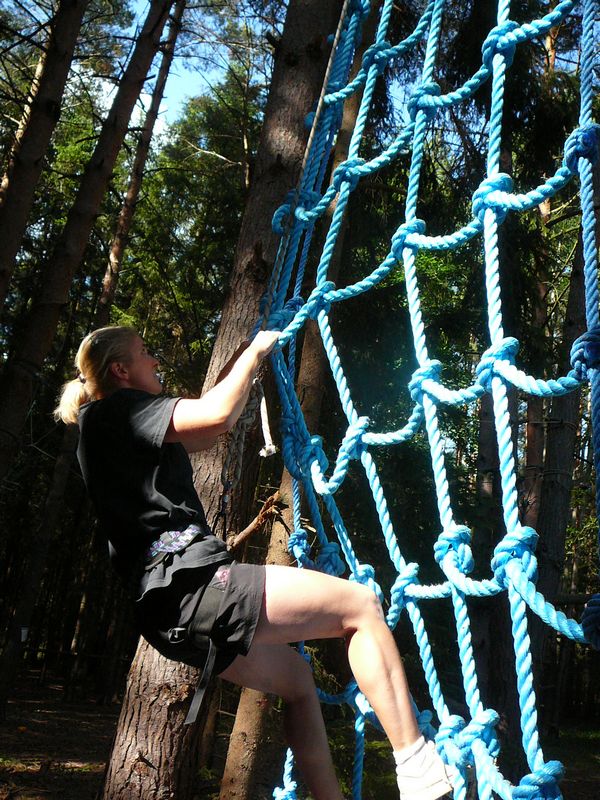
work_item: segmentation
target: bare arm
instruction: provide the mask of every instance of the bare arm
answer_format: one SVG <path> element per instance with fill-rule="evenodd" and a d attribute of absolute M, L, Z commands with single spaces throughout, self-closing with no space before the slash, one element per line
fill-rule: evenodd
<path fill-rule="evenodd" d="M 243 410 L 249 395 L 254 377 L 262 360 L 272 349 L 278 338 L 277 332 L 269 331 L 261 331 L 249 345 L 240 354 L 222 379 L 199 399 L 180 399 L 175 406 L 170 424 L 165 437 L 165 442 L 181 442 L 189 452 L 211 448 L 219 435 L 228 431 L 234 426 Z"/>

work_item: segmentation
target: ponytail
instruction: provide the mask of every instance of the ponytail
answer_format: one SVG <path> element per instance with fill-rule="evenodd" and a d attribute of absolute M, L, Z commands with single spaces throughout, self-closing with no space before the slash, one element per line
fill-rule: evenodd
<path fill-rule="evenodd" d="M 66 382 L 62 388 L 58 405 L 54 412 L 54 417 L 57 422 L 61 421 L 66 424 L 76 424 L 78 420 L 79 407 L 90 400 L 84 383 L 78 378 Z"/>

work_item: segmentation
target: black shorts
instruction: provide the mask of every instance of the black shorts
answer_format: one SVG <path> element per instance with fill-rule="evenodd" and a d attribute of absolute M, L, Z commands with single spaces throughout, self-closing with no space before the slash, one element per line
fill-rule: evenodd
<path fill-rule="evenodd" d="M 217 646 L 214 674 L 218 674 L 227 668 L 238 655 L 246 655 L 251 645 L 262 607 L 265 581 L 265 566 L 233 562 L 192 569 L 180 569 L 175 573 L 169 586 L 151 591 L 136 605 L 137 621 L 143 637 L 165 657 L 203 669 L 207 657 L 210 640 Z"/>

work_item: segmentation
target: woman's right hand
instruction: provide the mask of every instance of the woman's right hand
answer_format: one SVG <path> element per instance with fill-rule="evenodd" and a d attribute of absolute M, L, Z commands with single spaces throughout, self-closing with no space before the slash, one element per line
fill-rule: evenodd
<path fill-rule="evenodd" d="M 259 358 L 262 359 L 269 354 L 277 343 L 280 335 L 280 331 L 264 330 L 260 330 L 252 341 L 250 347 L 252 347 Z"/>
<path fill-rule="evenodd" d="M 165 442 L 180 442 L 191 452 L 206 449 L 214 444 L 218 436 L 230 430 L 237 421 L 247 401 L 260 361 L 273 349 L 279 338 L 279 333 L 275 331 L 260 331 L 250 343 L 242 345 L 236 352 L 237 357 L 228 362 L 227 371 L 213 387 L 200 398 L 194 400 L 180 399 L 175 406 L 170 424 L 165 437 Z"/>

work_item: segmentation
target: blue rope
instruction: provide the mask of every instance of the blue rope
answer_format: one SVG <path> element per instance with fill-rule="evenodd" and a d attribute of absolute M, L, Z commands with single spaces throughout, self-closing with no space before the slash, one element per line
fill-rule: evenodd
<path fill-rule="evenodd" d="M 518 521 L 515 451 L 508 409 L 508 391 L 513 387 L 536 397 L 556 397 L 590 383 L 598 497 L 600 503 L 600 315 L 591 166 L 598 157 L 600 127 L 592 121 L 594 30 L 600 0 L 583 0 L 579 127 L 565 140 L 562 161 L 554 174 L 529 191 L 515 192 L 511 178 L 500 172 L 505 79 L 517 48 L 545 36 L 555 26 L 568 23 L 575 0 L 563 0 L 543 18 L 520 24 L 510 19 L 510 0 L 499 0 L 496 23 L 483 43 L 481 67 L 461 86 L 443 95 L 434 79 L 445 4 L 444 0 L 430 0 L 412 34 L 395 46 L 386 39 L 394 0 L 383 0 L 375 40 L 363 55 L 361 67 L 353 80 L 347 79 L 369 7 L 368 0 L 352 0 L 340 36 L 301 184 L 274 215 L 274 229 L 283 234 L 277 264 L 282 264 L 267 291 L 268 327 L 281 331 L 280 344 L 272 356 L 282 407 L 282 454 L 293 481 L 293 530 L 287 545 L 300 567 L 320 569 L 335 576 L 348 570 L 350 579 L 366 584 L 383 600 L 372 566 L 359 560 L 335 498 L 358 461 L 368 480 L 386 546 L 397 575 L 390 593 L 387 623 L 394 630 L 404 611 L 412 624 L 439 727 L 433 729 L 431 710 L 415 711 L 422 731 L 434 739 L 444 758 L 458 769 L 455 800 L 465 800 L 467 768 L 475 771 L 479 798 L 491 800 L 493 791 L 504 800 L 560 798 L 561 764 L 544 759 L 538 736 L 528 617 L 528 609 L 566 637 L 600 647 L 600 594 L 589 602 L 581 625 L 561 613 L 536 590 L 536 532 Z M 500 286 L 499 231 L 508 214 L 527 212 L 554 196 L 576 177 L 580 185 L 588 332 L 573 344 L 569 374 L 544 381 L 517 367 L 518 340 L 505 336 Z M 370 419 L 356 409 L 330 326 L 330 307 L 371 290 L 399 267 L 404 271 L 416 366 L 408 387 L 413 405 L 407 421 L 395 431 L 373 431 Z M 419 250 L 444 251 L 457 250 L 476 237 L 482 237 L 490 343 L 476 367 L 472 384 L 464 388 L 449 387 L 443 380 L 441 363 L 430 357 L 422 313 L 417 258 Z M 472 579 L 471 530 L 454 518 L 438 412 L 443 406 L 470 407 L 487 393 L 492 396 L 499 455 L 505 535 L 495 549 L 488 578 Z M 428 235 L 418 207 L 424 150 L 431 121 L 439 111 L 466 102 L 487 82 L 491 88 L 486 174 L 472 198 L 472 219 L 459 229 L 441 236 Z M 506 591 L 510 607 L 522 725 L 522 742 L 530 771 L 515 787 L 496 768 L 498 714 L 482 702 L 475 665 L 467 597 L 493 597 Z M 371 449 L 409 441 L 422 429 L 428 439 L 440 526 L 433 553 L 445 579 L 435 584 L 420 584 L 418 566 L 404 560 Z M 350 195 L 362 181 L 403 155 L 411 155 L 404 213 L 382 262 L 352 285 L 337 288 L 327 278 Z M 309 433 L 294 389 L 296 338 L 309 318 L 316 321 L 348 426 L 330 467 L 321 439 Z M 400 56 L 409 53 L 415 62 L 424 48 L 420 78 L 407 102 L 407 121 L 387 149 L 367 161 L 359 153 L 378 77 Z M 450 713 L 445 701 L 420 606 L 421 602 L 449 598 L 456 618 L 458 650 L 469 720 Z M 352 681 L 337 696 L 318 691 L 323 703 L 348 704 L 355 712 L 356 752 L 353 777 L 353 798 L 361 798 L 365 721 L 379 725 L 365 697 Z M 324 182 L 345 99 L 362 89 L 362 97 L 346 160 L 335 170 L 327 187 Z M 331 219 L 317 267 L 314 289 L 304 301 L 300 295 L 315 224 L 331 208 Z M 282 787 L 274 791 L 276 800 L 294 800 L 293 759 L 288 751 Z M 315 529 L 314 555 L 302 522 L 302 507 L 308 510 Z M 322 513 L 328 516 L 338 541 L 329 541 Z"/>

